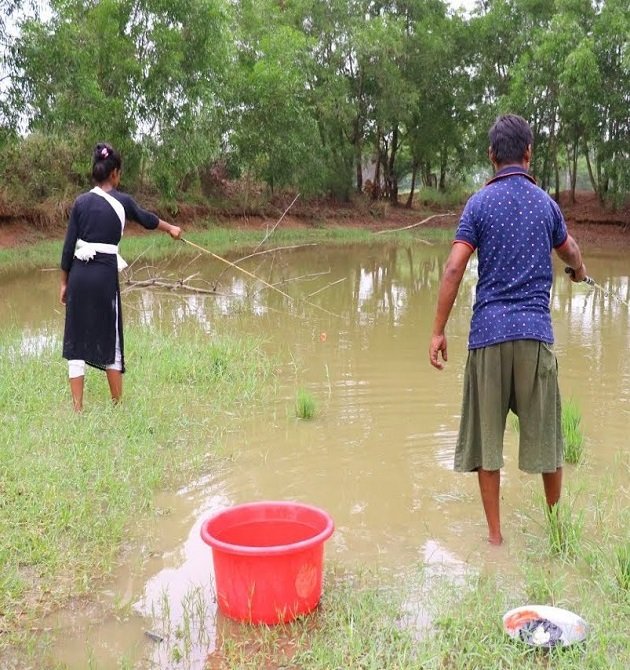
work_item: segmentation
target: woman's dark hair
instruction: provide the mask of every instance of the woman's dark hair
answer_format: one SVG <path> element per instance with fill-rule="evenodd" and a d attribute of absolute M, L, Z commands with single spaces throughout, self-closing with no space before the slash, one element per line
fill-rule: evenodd
<path fill-rule="evenodd" d="M 108 143 L 98 143 L 95 148 L 93 154 L 92 176 L 97 183 L 101 183 L 107 180 L 113 170 L 121 168 L 122 163 L 120 154 Z"/>
<path fill-rule="evenodd" d="M 517 115 L 508 114 L 498 117 L 489 132 L 490 146 L 495 161 L 499 166 L 514 163 L 520 163 L 523 159 L 528 146 L 533 144 L 533 136 L 529 125 L 525 119 Z"/>

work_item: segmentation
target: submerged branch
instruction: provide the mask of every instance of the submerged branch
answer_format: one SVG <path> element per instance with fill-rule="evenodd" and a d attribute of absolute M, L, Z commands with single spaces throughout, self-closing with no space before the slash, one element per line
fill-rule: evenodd
<path fill-rule="evenodd" d="M 138 288 L 154 287 L 165 288 L 171 290 L 182 290 L 196 293 L 216 295 L 223 295 L 212 289 L 206 289 L 189 284 L 186 279 L 182 279 L 174 281 L 170 281 L 163 278 L 151 278 L 143 280 L 138 280 L 129 279 L 124 282 L 126 288 L 124 292 Z"/>

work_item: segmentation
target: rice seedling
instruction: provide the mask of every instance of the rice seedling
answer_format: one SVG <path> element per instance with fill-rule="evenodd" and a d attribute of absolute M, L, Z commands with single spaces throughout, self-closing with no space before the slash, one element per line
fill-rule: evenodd
<path fill-rule="evenodd" d="M 310 392 L 303 388 L 298 389 L 295 407 L 295 412 L 297 417 L 303 419 L 311 419 L 314 417 L 316 410 L 316 403 L 314 397 Z"/>
<path fill-rule="evenodd" d="M 571 399 L 562 406 L 562 430 L 564 439 L 565 447 L 564 453 L 566 462 L 573 464 L 577 464 L 582 461 L 584 452 L 584 437 L 581 428 L 581 412 L 574 400 Z"/>

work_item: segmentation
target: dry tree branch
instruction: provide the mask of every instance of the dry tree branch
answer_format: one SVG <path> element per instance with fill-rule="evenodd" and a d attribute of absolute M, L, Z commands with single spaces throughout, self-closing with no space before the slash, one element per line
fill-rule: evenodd
<path fill-rule="evenodd" d="M 265 236 L 257 246 L 254 250 L 254 252 L 258 251 L 275 231 L 277 227 L 300 196 L 299 192 L 293 200 L 285 210 L 281 216 L 271 229 L 267 232 Z"/>
<path fill-rule="evenodd" d="M 374 232 L 374 235 L 378 235 L 397 232 L 410 229 L 424 224 L 430 220 L 436 218 L 455 216 L 457 215 L 453 212 L 449 212 L 442 214 L 435 214 L 428 217 L 419 222 L 400 228 L 392 229 L 388 229 Z"/>
<path fill-rule="evenodd" d="M 299 193 L 285 210 L 281 216 L 271 229 L 267 231 L 264 237 L 254 249 L 252 253 L 244 257 L 238 259 L 232 264 L 237 265 L 244 260 L 259 254 L 275 252 L 277 249 L 272 249 L 261 252 L 258 251 L 278 227 L 278 226 L 300 195 Z M 227 270 L 226 267 L 218 276 L 215 281 L 214 286 L 216 287 L 221 278 Z M 288 249 L 293 247 L 283 247 L 278 249 Z M 294 245 L 297 246 L 308 246 L 306 245 Z"/>
<path fill-rule="evenodd" d="M 126 287 L 123 293 L 139 288 L 153 287 L 164 288 L 173 291 L 182 290 L 195 293 L 217 295 L 223 295 L 212 289 L 206 289 L 188 284 L 185 280 L 170 281 L 163 278 L 151 278 L 144 280 L 132 280 L 130 279 L 125 282 Z"/>

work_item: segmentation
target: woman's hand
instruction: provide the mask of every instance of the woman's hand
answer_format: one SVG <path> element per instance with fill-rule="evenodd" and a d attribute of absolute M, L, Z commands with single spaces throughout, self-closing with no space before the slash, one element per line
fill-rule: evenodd
<path fill-rule="evenodd" d="M 160 219 L 158 223 L 157 229 L 164 232 L 168 233 L 173 239 L 177 240 L 181 239 L 182 231 L 180 227 L 176 226 L 165 221 Z"/>
<path fill-rule="evenodd" d="M 60 303 L 65 306 L 66 304 L 66 297 L 68 281 L 69 273 L 66 271 L 62 270 L 61 275 L 61 281 L 59 297 Z"/>
<path fill-rule="evenodd" d="M 181 228 L 177 226 L 171 225 L 167 232 L 173 239 L 178 240 L 181 238 L 182 232 Z"/>

